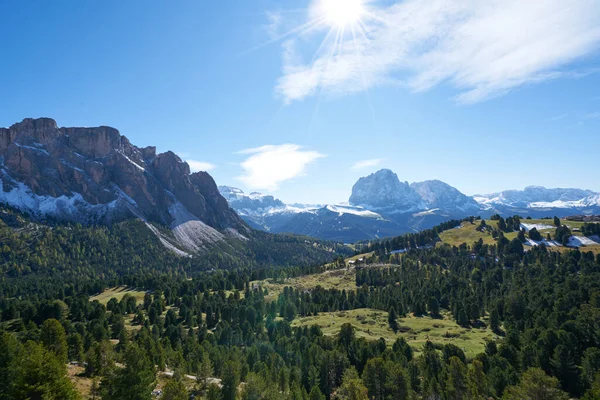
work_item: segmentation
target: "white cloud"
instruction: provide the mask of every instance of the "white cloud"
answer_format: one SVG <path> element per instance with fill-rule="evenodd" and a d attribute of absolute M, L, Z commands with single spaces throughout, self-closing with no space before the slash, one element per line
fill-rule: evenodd
<path fill-rule="evenodd" d="M 284 144 L 282 145 L 267 145 L 257 148 L 243 150 L 238 154 L 246 154 L 251 155 L 240 164 L 244 170 L 244 174 L 238 177 L 249 189 L 276 190 L 281 183 L 288 180 L 305 174 L 306 167 L 316 160 L 325 156 L 315 151 L 303 150 L 301 146 L 294 144 Z"/>
<path fill-rule="evenodd" d="M 284 57 L 283 74 L 278 80 L 276 91 L 287 103 L 323 92 L 330 94 L 346 94 L 384 85 L 399 85 L 413 91 L 424 91 L 442 84 L 449 84 L 458 90 L 457 102 L 472 103 L 498 96 L 518 87 L 561 77 L 577 77 L 582 74 L 569 67 L 576 61 L 597 51 L 600 44 L 600 6 L 597 0 L 406 0 L 387 7 L 377 7 L 372 3 L 368 4 L 370 15 L 363 17 L 363 26 L 355 26 L 351 35 L 348 26 L 341 46 L 335 34 L 330 35 L 314 56 L 314 62 L 298 61 L 297 44 L 304 44 L 306 38 L 322 32 L 324 37 L 329 26 L 317 25 L 284 43 Z M 313 53 L 303 59 L 313 59 Z"/>
<path fill-rule="evenodd" d="M 208 171 L 215 169 L 216 167 L 214 164 L 207 162 L 198 161 L 189 159 L 186 161 L 190 167 L 191 172 Z"/>
<path fill-rule="evenodd" d="M 356 162 L 352 167 L 352 169 L 356 170 L 361 169 L 372 167 L 374 167 L 380 165 L 383 160 L 381 159 L 367 159 L 369 160 L 364 160 Z"/>
<path fill-rule="evenodd" d="M 282 17 L 280 12 L 272 11 L 267 11 L 266 16 L 268 23 L 264 27 L 268 34 L 270 38 L 275 38 L 278 36 L 281 23 L 282 23 Z"/>

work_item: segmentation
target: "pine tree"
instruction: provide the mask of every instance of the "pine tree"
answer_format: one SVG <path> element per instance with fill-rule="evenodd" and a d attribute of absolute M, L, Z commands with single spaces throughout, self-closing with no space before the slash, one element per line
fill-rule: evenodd
<path fill-rule="evenodd" d="M 61 362 L 66 363 L 68 360 L 68 348 L 65 330 L 59 321 L 55 319 L 47 319 L 42 325 L 40 333 L 40 339 L 42 343 L 48 350 L 53 352 Z"/>
<path fill-rule="evenodd" d="M 223 368 L 222 379 L 222 384 L 223 386 L 221 392 L 224 400 L 235 400 L 237 397 L 237 392 L 238 386 L 240 382 L 240 366 L 239 362 L 233 361 L 229 361 L 225 363 Z"/>
<path fill-rule="evenodd" d="M 337 389 L 336 394 L 336 399 L 345 400 L 369 400 L 368 394 L 368 390 L 358 375 L 355 368 L 352 367 L 346 370 L 343 377 L 342 385 Z"/>
<path fill-rule="evenodd" d="M 478 360 L 473 360 L 469 366 L 467 374 L 468 400 L 478 400 L 487 398 L 488 391 L 487 386 L 486 377 L 484 371 L 483 363 Z"/>
<path fill-rule="evenodd" d="M 567 394 L 558 388 L 558 381 L 556 378 L 547 376 L 542 369 L 532 368 L 524 373 L 520 382 L 517 386 L 508 387 L 503 397 L 503 400 L 521 400 L 525 399 L 536 400 L 566 400 L 569 398 Z"/>
<path fill-rule="evenodd" d="M 13 380 L 10 384 L 10 394 L 7 398 L 14 399 L 58 399 L 71 400 L 80 399 L 79 395 L 68 378 L 67 373 L 66 364 L 54 353 L 31 341 L 26 343 L 17 356 L 12 366 L 14 371 Z"/>
<path fill-rule="evenodd" d="M 165 385 L 161 399 L 164 400 L 189 400 L 189 394 L 185 386 L 181 380 L 176 378 L 169 380 L 169 382 Z"/>
<path fill-rule="evenodd" d="M 496 307 L 493 307 L 490 313 L 490 327 L 493 332 L 498 332 L 500 327 L 499 315 L 498 311 Z"/>
<path fill-rule="evenodd" d="M 556 347 L 552 358 L 550 361 L 553 373 L 559 380 L 561 384 L 561 387 L 571 393 L 577 393 L 579 386 L 579 370 L 575 364 L 568 348 L 561 344 Z"/>
<path fill-rule="evenodd" d="M 388 321 L 389 327 L 395 332 L 393 333 L 397 333 L 398 329 L 397 316 L 396 311 L 394 307 L 391 307 L 389 312 L 388 315 Z"/>
<path fill-rule="evenodd" d="M 445 385 L 447 397 L 450 400 L 461 400 L 467 391 L 467 384 L 466 369 L 462 361 L 457 357 L 450 357 L 446 370 L 447 372 L 447 376 Z"/>
<path fill-rule="evenodd" d="M 153 364 L 143 350 L 131 343 L 126 350 L 124 356 L 125 368 L 113 368 L 109 373 L 105 380 L 101 382 L 101 391 L 104 400 L 119 400 L 123 399 L 138 400 L 146 400 L 151 399 L 151 393 L 156 384 L 156 372 Z"/>
<path fill-rule="evenodd" d="M 310 393 L 309 396 L 309 400 L 324 400 L 327 398 L 323 394 L 318 386 L 316 386 L 312 388 Z"/>

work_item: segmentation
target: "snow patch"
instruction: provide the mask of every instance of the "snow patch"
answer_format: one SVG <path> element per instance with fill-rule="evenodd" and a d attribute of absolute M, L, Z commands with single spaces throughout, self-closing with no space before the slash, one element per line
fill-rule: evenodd
<path fill-rule="evenodd" d="M 359 206 L 330 205 L 327 205 L 325 208 L 330 211 L 336 213 L 340 216 L 344 214 L 349 214 L 369 218 L 382 218 L 380 214 L 371 211 Z"/>
<path fill-rule="evenodd" d="M 48 156 L 50 155 L 45 149 L 41 149 L 37 147 L 22 145 L 18 143 L 14 142 L 15 145 L 20 148 L 24 148 L 32 150 L 38 152 L 42 153 Z"/>
<path fill-rule="evenodd" d="M 26 185 L 20 182 L 12 181 L 13 186 L 10 191 L 5 191 L 2 180 L 0 178 L 0 201 L 24 211 L 29 211 L 35 214 L 70 217 L 72 219 L 79 215 L 93 214 L 97 215 L 105 214 L 108 210 L 114 206 L 113 203 L 93 205 L 84 200 L 83 196 L 78 193 L 72 193 L 72 196 L 63 195 L 59 197 L 45 196 L 36 194 Z M 10 178 L 6 171 L 2 170 L 5 176 Z"/>
<path fill-rule="evenodd" d="M 426 210 L 418 213 L 413 214 L 413 217 L 417 217 L 431 215 L 435 213 L 437 211 L 439 211 L 439 208 L 435 208 L 435 209 Z"/>
<path fill-rule="evenodd" d="M 84 170 L 81 169 L 71 164 L 65 160 L 63 159 L 59 159 L 60 163 L 79 172 L 84 173 Z"/>
<path fill-rule="evenodd" d="M 544 224 L 535 224 L 521 223 L 520 226 L 528 232 L 529 231 L 534 228 L 539 231 L 541 230 L 554 229 L 555 229 L 555 226 Z"/>
<path fill-rule="evenodd" d="M 141 166 L 132 160 L 122 152 L 120 151 L 117 152 L 120 154 L 126 159 L 133 165 L 139 169 L 139 170 L 144 171 L 145 171 L 145 168 Z"/>
<path fill-rule="evenodd" d="M 531 239 L 527 238 L 525 244 L 527 246 L 538 246 L 542 244 L 543 244 L 547 247 L 561 247 L 561 246 L 558 242 L 554 241 L 543 240 L 539 241 L 535 241 Z"/>
<path fill-rule="evenodd" d="M 598 245 L 599 243 L 589 238 L 581 236 L 570 236 L 568 246 L 571 247 L 578 247 L 594 245 Z"/>

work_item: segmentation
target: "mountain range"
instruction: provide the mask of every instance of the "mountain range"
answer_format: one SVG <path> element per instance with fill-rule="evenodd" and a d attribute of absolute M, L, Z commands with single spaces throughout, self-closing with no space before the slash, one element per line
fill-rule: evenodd
<path fill-rule="evenodd" d="M 360 178 L 354 185 L 348 202 L 343 204 L 311 206 L 298 204 L 288 205 L 272 196 L 265 196 L 258 193 L 245 194 L 240 189 L 221 185 L 219 190 L 238 214 L 253 227 L 273 232 L 292 232 L 326 239 L 351 242 L 395 235 L 430 228 L 446 220 L 471 216 L 488 217 L 495 214 L 508 216 L 518 214 L 526 217 L 565 216 L 577 214 L 600 214 L 600 194 L 588 190 L 576 189 L 548 189 L 536 186 L 527 187 L 523 190 L 512 190 L 486 195 L 467 196 L 448 184 L 438 180 L 411 183 L 402 182 L 394 172 L 388 169 L 383 169 L 368 176 Z"/>
<path fill-rule="evenodd" d="M 243 242 L 257 235 L 257 230 L 305 235 L 320 239 L 350 242 L 397 235 L 432 227 L 444 221 L 474 215 L 489 216 L 493 214 L 540 217 L 600 213 L 600 194 L 583 189 L 548 189 L 535 186 L 485 195 L 468 196 L 451 186 L 438 180 L 412 183 L 402 182 L 393 171 L 385 169 L 361 178 L 355 183 L 347 203 L 315 205 L 287 204 L 273 196 L 256 193 L 245 194 L 242 190 L 228 186 L 218 186 L 207 172 L 191 173 L 189 165 L 172 152 L 158 153 L 154 147 L 137 147 L 115 129 L 108 127 L 84 128 L 63 128 L 50 118 L 26 119 L 7 128 L 0 128 L 0 201 L 37 219 L 80 223 L 84 225 L 111 224 L 130 219 L 140 219 L 167 248 L 185 257 L 230 241 Z"/>

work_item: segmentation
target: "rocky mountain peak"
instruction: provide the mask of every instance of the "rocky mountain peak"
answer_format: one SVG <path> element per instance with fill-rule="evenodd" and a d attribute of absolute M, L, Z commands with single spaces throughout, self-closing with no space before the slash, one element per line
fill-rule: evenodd
<path fill-rule="evenodd" d="M 54 120 L 47 118 L 35 119 L 26 119 L 8 128 L 0 129 L 0 186 L 0 200 L 41 217 L 50 216 L 60 219 L 85 223 L 108 223 L 126 218 L 137 217 L 170 226 L 180 226 L 194 220 L 196 225 L 203 224 L 205 231 L 214 230 L 219 231 L 231 229 L 246 231 L 246 227 L 220 194 L 212 177 L 205 173 L 190 174 L 190 166 L 172 152 L 156 154 L 156 147 L 138 148 L 112 127 L 80 128 L 58 128 Z M 214 238 L 219 237 L 214 232 L 207 236 Z"/>
<path fill-rule="evenodd" d="M 383 169 L 368 176 L 360 178 L 355 184 L 352 189 L 352 193 L 349 200 L 350 204 L 356 206 L 363 206 L 369 208 L 393 208 L 399 211 L 406 211 L 419 206 L 421 199 L 414 189 L 413 190 L 407 182 L 401 182 L 396 174 L 388 169 Z"/>

